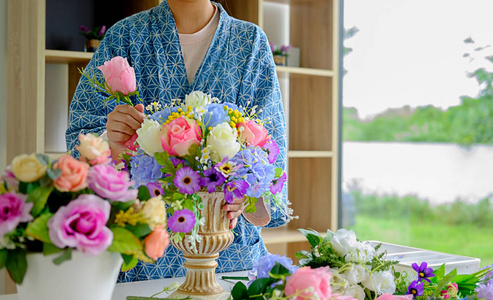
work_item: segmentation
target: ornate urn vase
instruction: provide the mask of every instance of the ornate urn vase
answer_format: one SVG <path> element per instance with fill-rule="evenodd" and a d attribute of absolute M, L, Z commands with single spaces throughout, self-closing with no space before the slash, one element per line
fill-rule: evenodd
<path fill-rule="evenodd" d="M 215 270 L 218 265 L 216 261 L 219 252 L 227 248 L 233 242 L 234 236 L 229 227 L 230 220 L 226 218 L 227 211 L 223 211 L 224 199 L 224 192 L 218 192 L 210 193 L 204 192 L 198 192 L 201 198 L 204 206 L 201 213 L 205 220 L 205 224 L 200 227 L 199 234 L 203 237 L 200 243 L 196 242 L 197 253 L 194 251 L 186 236 L 179 244 L 172 241 L 173 246 L 182 251 L 185 259 L 184 266 L 187 270 L 185 282 L 179 288 L 175 293 L 180 295 L 203 296 L 209 296 L 220 295 L 225 293 L 224 289 L 220 286 L 216 280 Z M 213 299 L 214 297 L 206 297 Z"/>

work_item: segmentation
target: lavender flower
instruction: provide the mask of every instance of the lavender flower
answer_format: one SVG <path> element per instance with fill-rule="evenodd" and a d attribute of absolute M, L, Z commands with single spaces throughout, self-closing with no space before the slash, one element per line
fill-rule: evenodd
<path fill-rule="evenodd" d="M 424 290 L 424 282 L 420 282 L 417 280 L 415 280 L 409 285 L 407 293 L 413 295 L 413 298 L 415 298 L 422 295 Z"/>
<path fill-rule="evenodd" d="M 183 167 L 177 171 L 176 175 L 173 181 L 175 185 L 179 190 L 180 193 L 189 194 L 193 194 L 200 190 L 200 182 L 201 178 L 199 174 L 190 167 Z"/>
<path fill-rule="evenodd" d="M 233 203 L 233 199 L 236 198 L 241 198 L 245 195 L 249 185 L 246 181 L 240 180 L 236 181 L 231 181 L 226 184 L 224 191 L 225 197 L 225 201 L 230 204 Z"/>
<path fill-rule="evenodd" d="M 156 182 L 148 182 L 146 186 L 148 189 L 151 196 L 152 197 L 159 196 L 164 194 L 164 191 L 161 184 Z"/>
<path fill-rule="evenodd" d="M 424 280 L 430 283 L 432 282 L 427 278 L 430 278 L 436 276 L 433 273 L 433 269 L 428 267 L 426 262 L 422 262 L 420 266 L 417 265 L 417 263 L 413 263 L 412 266 L 414 270 L 418 273 L 418 279 L 419 281 Z"/>
<path fill-rule="evenodd" d="M 298 268 L 297 266 L 293 266 L 293 263 L 291 259 L 285 256 L 281 256 L 277 254 L 268 254 L 258 259 L 258 260 L 253 263 L 253 267 L 251 271 L 248 272 L 248 276 L 250 280 L 258 278 L 269 278 L 269 273 L 277 261 L 279 263 L 289 270 L 292 275 Z"/>
<path fill-rule="evenodd" d="M 181 210 L 175 211 L 173 215 L 169 218 L 167 223 L 170 230 L 174 232 L 178 232 L 187 233 L 191 231 L 195 225 L 196 222 L 195 215 L 193 212 L 187 209 L 183 209 Z"/>
<path fill-rule="evenodd" d="M 493 299 L 493 281 L 489 281 L 491 282 L 484 284 L 480 284 L 476 290 L 478 298 L 479 299 Z"/>
<path fill-rule="evenodd" d="M 201 179 L 200 184 L 205 187 L 206 187 L 209 193 L 213 193 L 215 191 L 216 187 L 221 185 L 222 184 L 223 184 L 226 179 L 223 175 L 214 168 L 206 169 L 203 173 L 204 177 Z"/>

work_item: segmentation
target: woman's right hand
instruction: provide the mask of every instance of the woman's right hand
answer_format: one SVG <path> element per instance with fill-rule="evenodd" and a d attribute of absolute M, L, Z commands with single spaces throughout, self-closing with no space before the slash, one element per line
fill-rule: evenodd
<path fill-rule="evenodd" d="M 143 113 L 144 109 L 144 104 L 138 104 L 134 107 L 127 105 L 117 105 L 114 109 L 107 117 L 107 121 L 106 125 L 108 141 L 112 152 L 113 159 L 117 159 L 126 149 L 125 143 L 135 134 L 136 130 L 140 128 L 143 122 L 145 117 Z"/>

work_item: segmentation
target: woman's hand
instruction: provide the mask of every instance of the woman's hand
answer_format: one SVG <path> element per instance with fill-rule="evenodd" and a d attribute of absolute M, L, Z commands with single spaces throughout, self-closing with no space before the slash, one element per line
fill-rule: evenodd
<path fill-rule="evenodd" d="M 145 117 L 143 113 L 144 109 L 144 104 L 138 104 L 134 107 L 127 105 L 119 105 L 108 115 L 106 124 L 108 141 L 112 152 L 113 159 L 117 159 L 126 149 L 125 143 L 135 134 L 136 130 L 140 128 L 143 122 Z"/>
<path fill-rule="evenodd" d="M 228 204 L 228 203 L 223 206 L 223 210 L 228 212 L 226 217 L 230 220 L 230 224 L 229 229 L 233 229 L 237 225 L 238 219 L 238 218 L 244 210 L 245 208 L 245 204 L 244 204 L 246 200 L 245 198 L 234 198 L 232 204 Z"/>

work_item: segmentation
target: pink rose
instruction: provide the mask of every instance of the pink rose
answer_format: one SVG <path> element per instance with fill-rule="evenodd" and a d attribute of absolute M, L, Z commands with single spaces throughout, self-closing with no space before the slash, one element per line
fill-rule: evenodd
<path fill-rule="evenodd" d="M 183 117 L 181 117 L 172 121 L 168 124 L 163 124 L 162 132 L 161 137 L 161 141 L 163 149 L 171 155 L 185 156 L 187 154 L 190 147 L 193 144 L 199 145 L 202 135 L 200 127 L 197 124 L 195 120 L 191 120 Z"/>
<path fill-rule="evenodd" d="M 441 290 L 441 295 L 443 298 L 444 299 L 449 299 L 453 297 L 457 297 L 458 291 L 458 287 L 457 283 L 449 283 L 446 287 L 446 289 L 445 290 Z"/>
<path fill-rule="evenodd" d="M 10 170 L 10 166 L 7 166 L 6 171 L 5 169 L 4 173 L 0 179 L 4 181 L 6 183 L 8 190 L 12 190 L 18 191 L 19 183 L 15 176 Z"/>
<path fill-rule="evenodd" d="M 137 199 L 138 189 L 129 189 L 133 186 L 134 182 L 129 180 L 129 174 L 125 171 L 119 171 L 109 165 L 94 165 L 88 172 L 87 179 L 88 187 L 101 197 L 115 201 L 119 201 L 124 202 Z"/>
<path fill-rule="evenodd" d="M 54 185 L 59 191 L 66 192 L 75 192 L 87 187 L 86 179 L 89 166 L 85 163 L 78 160 L 68 155 L 64 155 L 53 166 L 53 168 L 62 170 L 62 174 L 54 181 Z"/>
<path fill-rule="evenodd" d="M 330 299 L 332 291 L 330 284 L 332 277 L 328 267 L 324 267 L 315 269 L 311 269 L 310 267 L 301 267 L 288 278 L 285 288 L 285 293 L 288 298 L 295 293 L 302 292 L 292 299 L 312 299 L 318 297 L 317 299 Z"/>
<path fill-rule="evenodd" d="M 165 249 L 169 246 L 169 236 L 163 225 L 156 227 L 152 233 L 147 236 L 144 240 L 145 250 L 146 255 L 153 259 L 155 262 L 159 257 L 163 257 Z"/>
<path fill-rule="evenodd" d="M 389 294 L 385 293 L 387 294 L 383 294 L 376 299 L 377 300 L 411 300 L 413 299 L 413 295 L 393 295 Z"/>
<path fill-rule="evenodd" d="M 108 142 L 103 139 L 92 134 L 79 134 L 80 145 L 74 147 L 81 153 L 80 159 L 83 161 L 88 161 L 91 165 L 100 164 L 106 161 L 111 154 Z"/>
<path fill-rule="evenodd" d="M 84 194 L 72 201 L 66 206 L 62 206 L 48 221 L 49 236 L 54 245 L 60 248 L 71 247 L 85 253 L 90 256 L 99 255 L 109 247 L 113 240 L 113 233 L 106 225 L 110 215 L 111 206 L 109 202 L 102 199 L 95 195 L 88 194 Z"/>
<path fill-rule="evenodd" d="M 128 63 L 127 59 L 120 56 L 116 56 L 109 61 L 105 61 L 104 65 L 97 67 L 102 72 L 106 82 L 107 87 L 109 88 L 108 92 L 111 94 L 118 92 L 120 92 L 125 95 L 135 91 L 136 89 L 136 78 L 134 68 L 130 67 Z"/>
<path fill-rule="evenodd" d="M 245 142 L 250 145 L 263 147 L 270 138 L 267 130 L 263 126 L 258 124 L 254 120 L 250 120 L 245 123 L 238 123 L 236 127 L 240 129 L 240 141 Z"/>
<path fill-rule="evenodd" d="M 33 207 L 33 203 L 26 203 L 27 195 L 19 194 L 12 192 L 8 192 L 0 195 L 0 237 L 1 237 L 8 233 L 12 232 L 16 228 L 19 223 L 31 221 L 34 218 L 30 215 L 30 211 Z"/>

